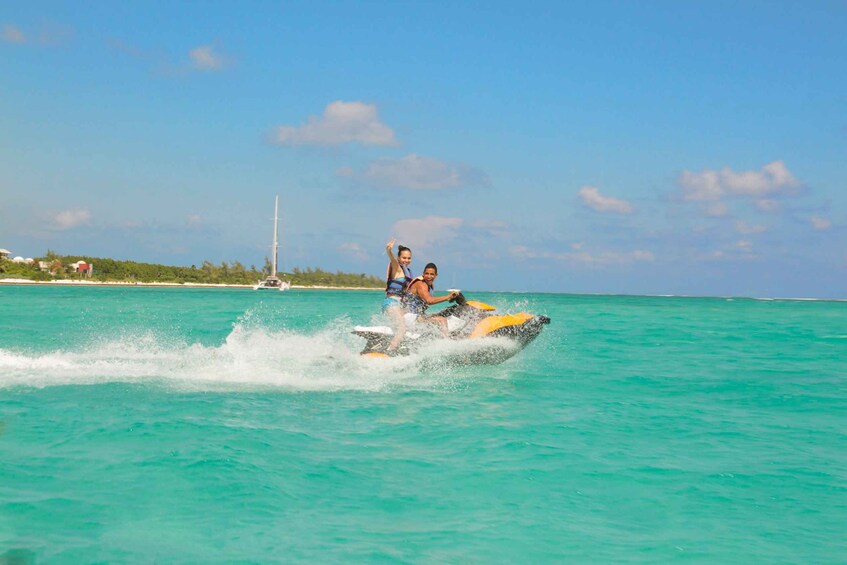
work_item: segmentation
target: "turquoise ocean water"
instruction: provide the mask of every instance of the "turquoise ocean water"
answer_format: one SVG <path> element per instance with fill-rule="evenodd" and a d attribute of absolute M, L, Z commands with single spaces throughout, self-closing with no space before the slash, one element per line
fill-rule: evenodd
<path fill-rule="evenodd" d="M 847 563 L 847 302 L 529 294 L 479 294 L 472 296 L 506 311 L 526 310 L 552 317 L 552 323 L 521 353 L 500 366 L 458 367 L 438 363 L 440 349 L 409 359 L 369 360 L 357 356 L 363 341 L 349 333 L 350 325 L 378 322 L 379 292 L 303 290 L 274 294 L 232 289 L 0 286 L 0 563 L 177 562 L 341 562 L 512 563 L 569 562 Z"/>

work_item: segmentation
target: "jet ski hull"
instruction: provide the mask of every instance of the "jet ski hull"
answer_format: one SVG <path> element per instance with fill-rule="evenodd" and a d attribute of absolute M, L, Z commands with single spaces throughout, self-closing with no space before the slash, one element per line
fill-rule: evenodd
<path fill-rule="evenodd" d="M 462 296 L 456 304 L 437 314 L 448 319 L 451 346 L 438 351 L 459 364 L 499 364 L 515 355 L 535 339 L 550 322 L 550 317 L 522 312 L 514 314 L 491 314 L 492 307 L 476 302 L 466 302 Z M 367 340 L 361 355 L 377 358 L 409 355 L 417 353 L 440 341 L 447 342 L 441 335 L 418 333 L 414 330 L 409 330 L 397 350 L 389 352 L 388 347 L 393 337 L 391 328 L 384 326 L 371 327 L 356 327 L 353 333 Z"/>

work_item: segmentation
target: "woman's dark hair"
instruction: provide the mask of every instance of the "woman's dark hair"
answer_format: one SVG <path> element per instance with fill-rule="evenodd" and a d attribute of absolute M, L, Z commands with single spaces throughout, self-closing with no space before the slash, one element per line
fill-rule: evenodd
<path fill-rule="evenodd" d="M 398 256 L 404 251 L 409 251 L 411 255 L 411 249 L 402 245 L 399 245 L 398 248 Z"/>
<path fill-rule="evenodd" d="M 425 266 L 424 271 L 425 271 L 430 268 L 434 270 L 436 275 L 438 274 L 438 270 L 436 265 L 435 264 L 430 262 Z"/>

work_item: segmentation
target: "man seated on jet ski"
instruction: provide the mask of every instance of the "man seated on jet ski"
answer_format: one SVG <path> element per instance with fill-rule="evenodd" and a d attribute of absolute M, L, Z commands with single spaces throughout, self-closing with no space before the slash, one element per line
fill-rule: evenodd
<path fill-rule="evenodd" d="M 402 302 L 405 309 L 411 314 L 416 315 L 416 320 L 437 325 L 444 337 L 449 337 L 448 326 L 446 317 L 436 315 L 430 316 L 425 315 L 425 311 L 431 305 L 455 299 L 459 295 L 459 291 L 453 291 L 449 295 L 437 297 L 432 296 L 433 285 L 437 275 L 437 266 L 433 263 L 428 263 L 425 267 L 422 275 L 413 279 L 408 286 Z"/>

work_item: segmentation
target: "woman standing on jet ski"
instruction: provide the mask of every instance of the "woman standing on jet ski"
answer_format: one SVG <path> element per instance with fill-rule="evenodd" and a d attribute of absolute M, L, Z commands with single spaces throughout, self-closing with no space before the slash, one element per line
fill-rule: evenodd
<path fill-rule="evenodd" d="M 388 314 L 392 322 L 394 333 L 394 337 L 389 345 L 387 350 L 396 350 L 403 338 L 406 330 L 404 318 L 405 310 L 401 303 L 409 284 L 414 279 L 409 266 L 412 259 L 411 249 L 402 245 L 398 246 L 398 256 L 394 257 L 393 250 L 395 240 L 393 239 L 385 245 L 390 261 L 387 269 L 385 298 L 382 307 L 382 311 Z"/>
<path fill-rule="evenodd" d="M 409 313 L 416 314 L 421 321 L 438 325 L 444 337 L 449 337 L 447 319 L 442 316 L 426 316 L 425 312 L 430 305 L 444 302 L 454 299 L 460 292 L 452 291 L 448 296 L 434 297 L 431 293 L 437 274 L 437 266 L 433 263 L 427 263 L 422 275 L 413 279 L 409 284 L 403 300 L 403 304 Z"/>

